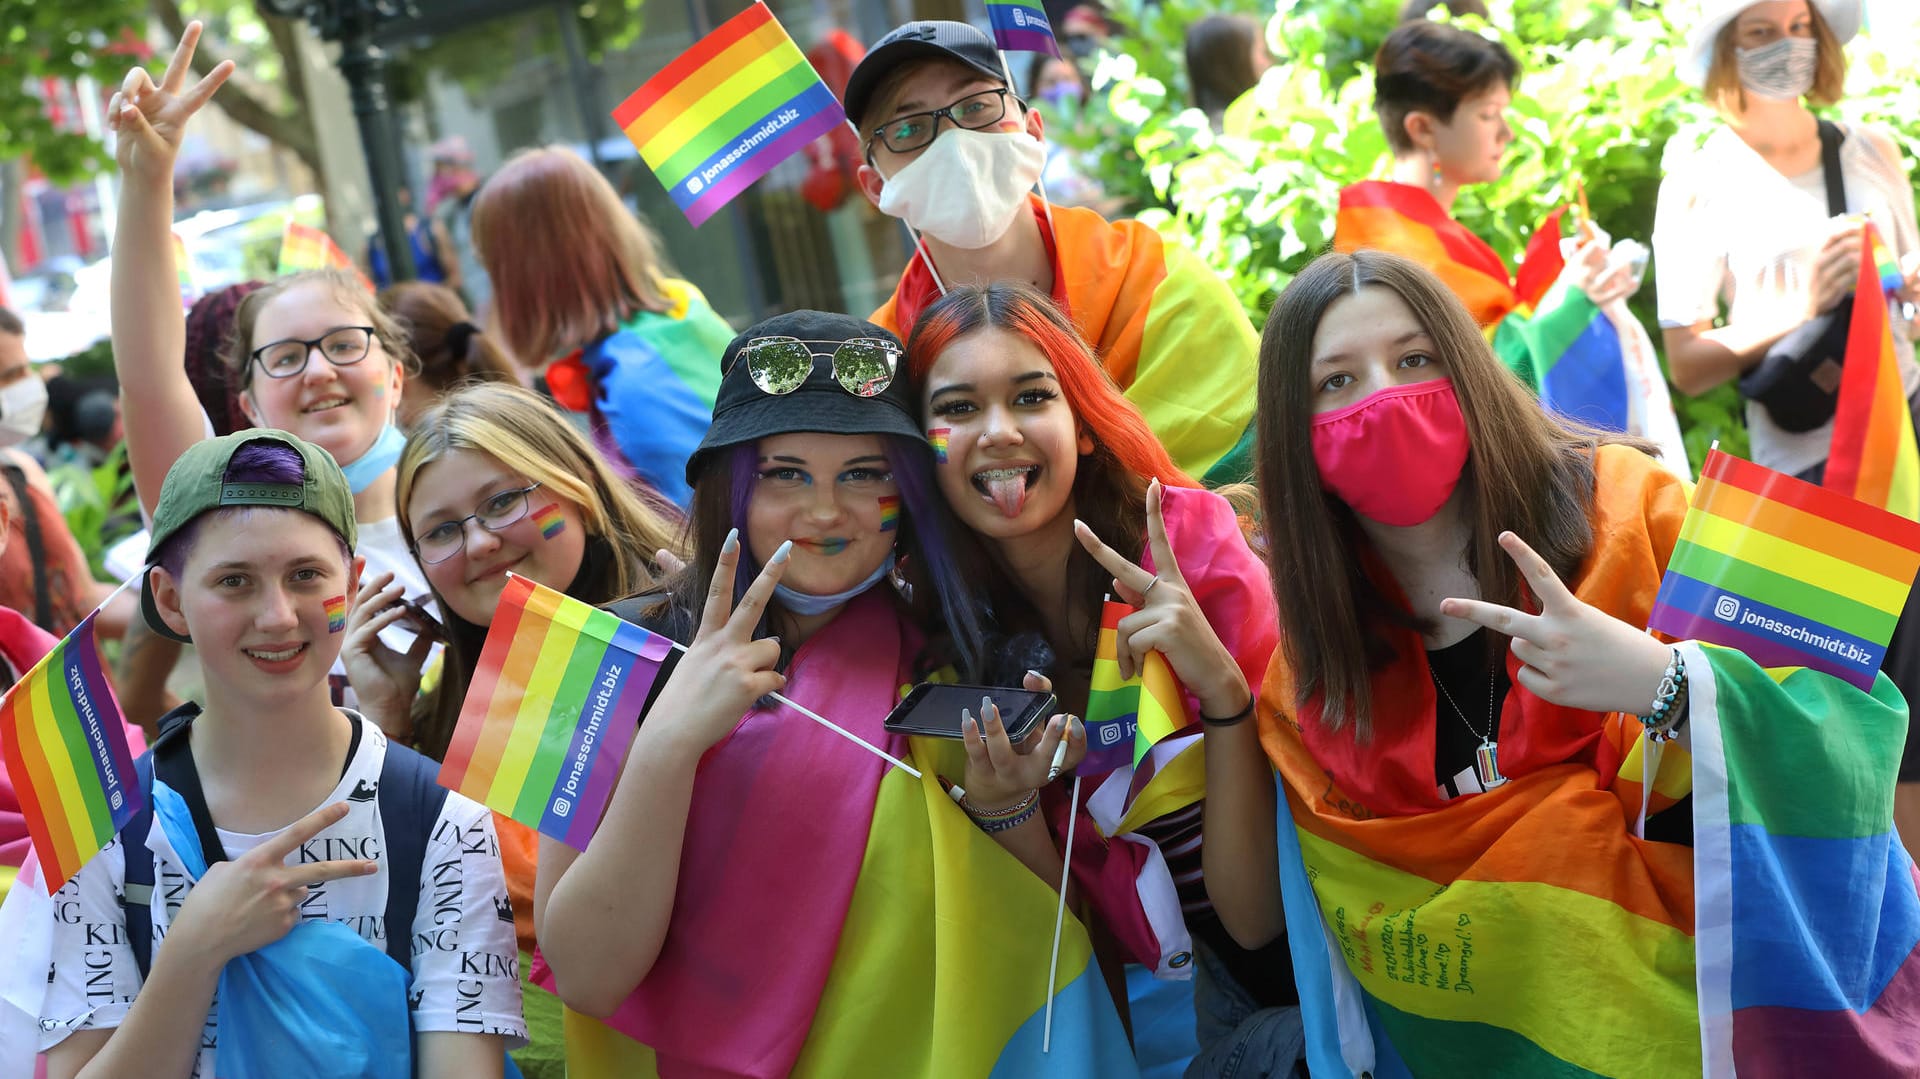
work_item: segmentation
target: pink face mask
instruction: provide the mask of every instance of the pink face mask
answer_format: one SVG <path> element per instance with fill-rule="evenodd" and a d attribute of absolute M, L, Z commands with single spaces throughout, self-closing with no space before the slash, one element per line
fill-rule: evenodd
<path fill-rule="evenodd" d="M 1315 417 L 1310 434 L 1322 485 L 1362 516 L 1387 526 L 1406 527 L 1422 523 L 1433 517 L 1455 489 L 1468 455 L 1469 445 L 1465 422 L 1450 379 L 1441 378 L 1379 391 L 1346 408 Z"/>

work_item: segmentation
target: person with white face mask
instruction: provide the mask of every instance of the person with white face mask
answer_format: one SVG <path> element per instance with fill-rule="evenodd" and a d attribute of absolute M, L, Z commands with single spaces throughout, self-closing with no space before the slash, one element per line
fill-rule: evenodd
<path fill-rule="evenodd" d="M 1673 385 L 1683 393 L 1699 394 L 1741 377 L 1754 462 L 1820 483 L 1833 439 L 1832 409 L 1783 408 L 1778 393 L 1763 390 L 1766 359 L 1823 345 L 1798 343 L 1833 320 L 1844 335 L 1845 316 L 1835 310 L 1854 289 L 1861 260 L 1859 215 L 1869 218 L 1903 270 L 1904 281 L 1889 297 L 1894 350 L 1907 397 L 1920 405 L 1920 368 L 1915 365 L 1910 303 L 1920 299 L 1920 236 L 1907 163 L 1890 131 L 1876 125 L 1820 121 L 1810 108 L 1832 106 L 1842 93 L 1847 68 L 1843 48 L 1863 25 L 1861 0 L 1711 0 L 1677 63 L 1678 75 L 1702 89 L 1724 120 L 1704 136 L 1684 132 L 1668 145 L 1653 234 L 1658 308 Z M 1920 693 L 1920 622 L 1910 604 L 1895 630 L 1884 668 L 1908 700 Z M 1903 836 L 1920 836 L 1920 738 L 1909 741 L 1895 800 Z M 1801 376 L 1815 385 L 1788 384 L 1787 403 L 1818 399 L 1817 380 Z"/>
<path fill-rule="evenodd" d="M 1109 222 L 1092 210 L 1055 205 L 1033 194 L 1047 160 L 1042 115 L 1012 91 L 999 53 L 985 33 L 963 22 L 925 21 L 903 25 L 880 39 L 850 75 L 843 97 L 846 113 L 862 137 L 865 162 L 857 176 L 863 192 L 881 211 L 904 221 L 917 239 L 916 250 L 893 295 L 870 319 L 905 338 L 922 312 L 952 287 L 1017 280 L 1039 288 L 1063 308 L 1183 471 L 1216 484 L 1248 479 L 1256 334 L 1230 289 L 1198 257 L 1135 221 Z"/>

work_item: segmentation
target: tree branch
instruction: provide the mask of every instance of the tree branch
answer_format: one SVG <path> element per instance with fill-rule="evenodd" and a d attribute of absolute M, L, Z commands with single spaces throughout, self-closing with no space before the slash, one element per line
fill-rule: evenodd
<path fill-rule="evenodd" d="M 232 78 L 214 99 L 233 120 L 291 151 L 318 176 L 322 171 L 317 139 L 304 111 L 297 117 L 278 113 Z M 156 17 L 177 42 L 184 33 L 186 21 L 176 0 L 151 0 L 151 7 Z M 192 66 L 195 73 L 204 76 L 222 61 L 204 40 L 194 54 Z M 289 57 L 288 75 L 290 83 L 298 77 L 298 57 Z"/>
<path fill-rule="evenodd" d="M 255 12 L 266 28 L 281 59 L 287 89 L 295 116 L 310 116 L 307 83 L 294 21 L 271 14 L 255 0 Z"/>

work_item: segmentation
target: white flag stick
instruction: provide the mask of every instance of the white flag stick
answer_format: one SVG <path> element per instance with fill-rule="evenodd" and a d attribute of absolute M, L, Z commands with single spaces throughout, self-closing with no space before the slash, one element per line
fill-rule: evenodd
<path fill-rule="evenodd" d="M 903 761 L 887 753 L 871 743 L 800 704 L 778 693 L 769 694 L 772 699 L 789 707 L 844 738 L 856 744 L 917 779 L 922 778 L 921 772 Z M 669 640 L 671 647 L 683 653 L 689 651 L 685 645 Z"/>
<path fill-rule="evenodd" d="M 1070 873 L 1072 849 L 1077 815 L 1081 776 L 1076 771 L 1070 795 L 1069 821 L 1063 858 L 1063 867 L 1046 988 L 1047 1000 L 1043 1032 L 1043 1053 L 1050 1053 L 1051 1026 L 1055 994 L 1054 983 L 1057 976 L 1058 959 Z"/>

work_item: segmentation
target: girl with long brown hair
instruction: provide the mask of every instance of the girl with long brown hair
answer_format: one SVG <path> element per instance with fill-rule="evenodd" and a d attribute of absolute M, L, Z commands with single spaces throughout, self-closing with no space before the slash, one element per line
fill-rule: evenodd
<path fill-rule="evenodd" d="M 1259 726 L 1209 732 L 1206 867 L 1215 909 L 1238 941 L 1254 946 L 1286 931 L 1301 981 L 1312 1069 L 1370 1069 L 1376 1054 L 1398 1056 L 1414 1074 L 1530 1075 L 1574 1066 L 1596 1074 L 1700 1072 L 1706 996 L 1695 992 L 1694 787 L 1711 781 L 1660 765 L 1665 740 L 1690 750 L 1695 726 L 1776 728 L 1781 738 L 1842 716 L 1879 738 L 1893 721 L 1886 682 L 1872 697 L 1826 674 L 1762 669 L 1738 651 L 1667 642 L 1643 630 L 1687 512 L 1688 491 L 1634 438 L 1577 426 L 1545 412 L 1495 357 L 1468 310 L 1432 272 L 1395 254 L 1324 254 L 1288 285 L 1264 328 L 1258 407 L 1260 479 L 1282 642 L 1260 693 Z M 1890 799 L 1893 778 L 1807 754 L 1798 762 L 1839 800 Z M 1633 1044 L 1616 1044 L 1611 1004 L 1576 989 L 1570 966 L 1597 985 L 1632 984 Z M 1871 866 L 1811 885 L 1816 902 L 1858 898 Z M 1700 881 L 1702 903 L 1729 878 L 1724 867 Z M 1473 1061 L 1455 1051 L 1472 1023 Z M 1285 800 L 1276 808 L 1273 765 Z"/>
<path fill-rule="evenodd" d="M 1237 724 L 1251 714 L 1251 690 L 1276 645 L 1273 608 L 1233 506 L 1180 471 L 1059 308 L 1030 285 L 1003 283 L 955 288 L 922 315 L 908 344 L 908 370 L 936 456 L 935 477 L 950 506 L 986 553 L 981 585 L 1003 630 L 1038 632 L 1053 653 L 1051 676 L 1066 709 L 1085 714 L 1094 686 L 1105 596 L 1110 590 L 1136 610 L 1117 622 L 1113 644 L 1121 678 L 1133 676 L 1149 651 L 1161 652 L 1186 689 L 1185 711 L 1212 726 Z M 1283 958 L 1256 963 L 1218 929 L 1200 877 L 1200 808 L 1192 791 L 1162 815 L 1116 837 L 1104 857 L 1145 859 L 1126 894 L 1085 883 L 1097 913 L 1129 959 L 1177 977 L 1191 961 L 1217 993 L 1201 993 L 1203 1056 L 1232 1056 L 1241 1042 L 1235 1030 L 1261 1007 L 1290 1006 L 1295 1000 Z M 1140 918 L 1169 883 L 1179 898 L 1182 920 Z M 1117 722 L 1089 728 L 1095 752 L 1135 741 Z M 1127 787 L 1130 776 L 1097 759 L 1082 773 Z M 1122 823 L 1099 815 L 1104 832 Z"/>

